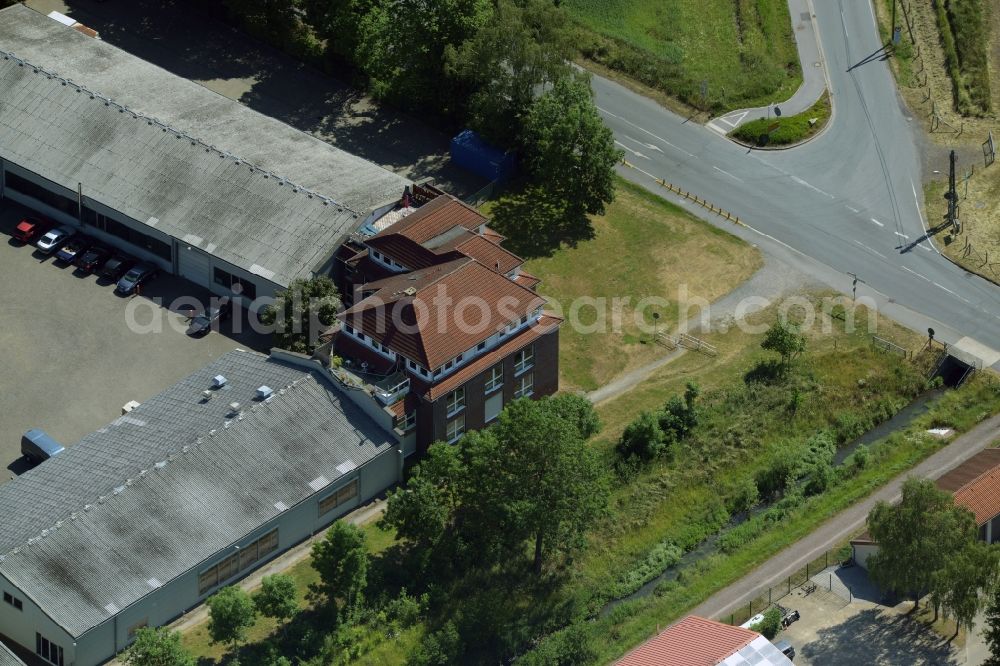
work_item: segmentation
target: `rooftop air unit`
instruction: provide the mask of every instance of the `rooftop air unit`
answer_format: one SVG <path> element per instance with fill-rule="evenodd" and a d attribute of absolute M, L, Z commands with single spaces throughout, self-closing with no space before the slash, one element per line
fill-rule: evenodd
<path fill-rule="evenodd" d="M 204 390 L 202 393 L 202 398 L 206 401 L 211 400 L 214 394 L 211 390 Z"/>
<path fill-rule="evenodd" d="M 212 384 L 213 388 L 221 388 L 226 385 L 228 380 L 225 376 L 221 375 L 216 375 L 213 379 Z"/>
<path fill-rule="evenodd" d="M 233 402 L 229 404 L 229 407 L 232 413 L 238 413 L 240 410 L 241 404 L 238 402 Z"/>
<path fill-rule="evenodd" d="M 261 400 L 265 400 L 271 397 L 274 393 L 273 389 L 265 385 L 263 385 L 256 389 L 256 393 L 257 399 Z"/>

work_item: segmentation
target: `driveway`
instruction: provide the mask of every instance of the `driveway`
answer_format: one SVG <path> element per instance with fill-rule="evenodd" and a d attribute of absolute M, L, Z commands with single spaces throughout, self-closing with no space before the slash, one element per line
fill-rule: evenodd
<path fill-rule="evenodd" d="M 120 416 L 122 405 L 132 400 L 142 402 L 218 356 L 237 347 L 267 351 L 270 338 L 250 332 L 232 335 L 233 322 L 224 323 L 221 330 L 197 339 L 185 336 L 186 317 L 162 307 L 157 301 L 169 304 L 182 295 L 205 300 L 209 293 L 184 280 L 165 274 L 149 284 L 141 297 L 122 298 L 114 294 L 112 285 L 99 284 L 93 275 L 80 276 L 73 267 L 61 265 L 10 238 L 10 231 L 28 210 L 7 200 L 0 202 L 0 282 L 4 287 L 0 301 L 4 319 L 0 334 L 4 362 L 0 395 L 0 470 L 0 484 L 26 468 L 20 456 L 20 435 L 29 428 L 42 428 L 65 445 L 71 445 L 81 437 Z M 130 328 L 126 318 L 130 312 L 134 321 Z"/>
<path fill-rule="evenodd" d="M 197 9 L 200 3 L 180 0 L 116 2 L 96 2 L 92 0 L 27 0 L 24 4 L 44 14 L 54 10 L 64 13 L 98 31 L 101 39 L 177 75 L 196 82 L 213 91 L 313 135 L 322 140 L 414 180 L 427 177 L 455 196 L 465 197 L 487 184 L 485 180 L 452 164 L 449 157 L 450 136 L 409 115 L 377 104 L 346 84 L 296 60 Z"/>

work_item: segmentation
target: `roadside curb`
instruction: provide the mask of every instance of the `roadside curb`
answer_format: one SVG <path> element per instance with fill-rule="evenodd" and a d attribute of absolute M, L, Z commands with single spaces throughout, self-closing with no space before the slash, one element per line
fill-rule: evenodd
<path fill-rule="evenodd" d="M 825 89 L 824 94 L 829 94 L 831 112 L 830 116 L 819 131 L 797 142 L 785 145 L 775 146 L 757 146 L 741 140 L 729 134 L 721 135 L 726 139 L 734 143 L 750 150 L 779 152 L 796 148 L 809 143 L 814 140 L 826 134 L 833 124 L 834 116 L 833 96 Z"/>

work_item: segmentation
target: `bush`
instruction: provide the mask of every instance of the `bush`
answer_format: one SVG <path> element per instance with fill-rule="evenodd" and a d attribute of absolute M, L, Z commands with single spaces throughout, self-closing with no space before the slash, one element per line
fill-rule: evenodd
<path fill-rule="evenodd" d="M 769 640 L 773 639 L 777 634 L 781 626 L 782 612 L 777 608 L 771 608 L 765 612 L 764 617 L 762 621 L 750 627 L 750 629 L 759 633 Z"/>
<path fill-rule="evenodd" d="M 680 561 L 683 551 L 673 543 L 665 541 L 656 545 L 638 564 L 621 576 L 612 589 L 611 593 L 613 598 L 621 598 L 633 593 L 649 582 Z"/>
<path fill-rule="evenodd" d="M 560 631 L 554 633 L 542 640 L 536 648 L 515 661 L 516 666 L 573 666 L 589 664 L 595 662 L 598 656 L 591 635 L 586 626 L 578 622 Z"/>
<path fill-rule="evenodd" d="M 717 545 L 720 551 L 726 554 L 732 554 L 760 536 L 770 526 L 765 514 L 759 514 L 724 533 L 718 540 Z"/>
<path fill-rule="evenodd" d="M 425 636 L 406 662 L 408 666 L 445 666 L 459 662 L 464 649 L 461 638 L 453 622 L 448 622 L 440 629 Z"/>
<path fill-rule="evenodd" d="M 668 444 L 667 438 L 661 429 L 657 415 L 651 412 L 642 412 L 638 418 L 627 426 L 619 441 L 617 450 L 621 458 L 628 458 L 634 456 L 646 461 L 651 460 L 667 452 Z"/>

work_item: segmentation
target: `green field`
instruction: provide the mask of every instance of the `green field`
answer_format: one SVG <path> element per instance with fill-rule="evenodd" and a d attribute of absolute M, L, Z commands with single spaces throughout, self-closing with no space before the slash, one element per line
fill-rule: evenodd
<path fill-rule="evenodd" d="M 562 4 L 584 29 L 580 39 L 581 51 L 585 57 L 671 95 L 694 107 L 716 111 L 754 106 L 788 98 L 801 83 L 801 72 L 786 0 L 565 0 Z M 707 85 L 707 100 L 701 96 L 703 80 Z"/>

